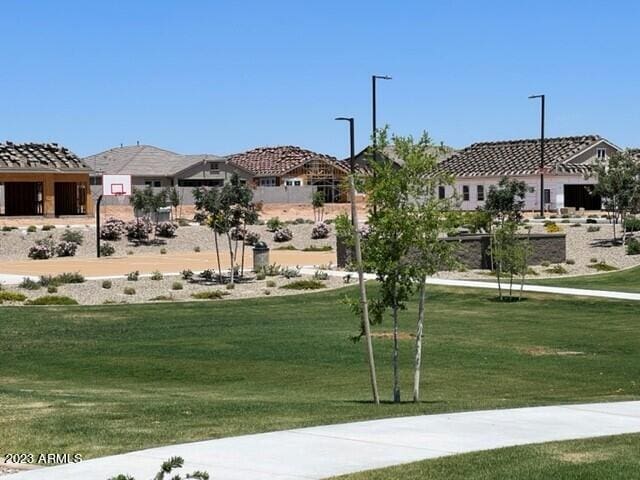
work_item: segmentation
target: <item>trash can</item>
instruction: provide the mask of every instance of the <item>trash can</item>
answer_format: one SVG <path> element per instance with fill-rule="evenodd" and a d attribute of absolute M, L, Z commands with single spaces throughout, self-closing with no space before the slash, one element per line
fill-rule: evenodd
<path fill-rule="evenodd" d="M 171 219 L 171 207 L 162 207 L 158 208 L 156 213 L 158 222 L 163 222 L 170 221 Z"/>
<path fill-rule="evenodd" d="M 270 249 L 264 241 L 258 241 L 253 248 L 253 270 L 256 272 L 269 265 L 269 253 Z"/>

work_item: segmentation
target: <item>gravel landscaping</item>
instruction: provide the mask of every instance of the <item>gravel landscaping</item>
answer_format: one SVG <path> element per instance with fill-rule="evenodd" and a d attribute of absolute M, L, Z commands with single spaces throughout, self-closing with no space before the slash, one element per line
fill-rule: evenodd
<path fill-rule="evenodd" d="M 50 293 L 45 286 L 37 290 L 30 290 L 18 286 L 6 287 L 2 291 L 24 294 L 26 302 L 49 295 L 69 297 L 83 305 L 118 304 L 171 301 L 215 301 L 256 297 L 292 295 L 307 292 L 308 290 L 281 288 L 300 280 L 310 280 L 314 276 L 301 276 L 288 279 L 281 276 L 268 276 L 263 280 L 257 280 L 244 283 L 235 283 L 232 289 L 226 284 L 190 282 L 178 276 L 164 276 L 159 280 L 154 280 L 147 276 L 141 276 L 136 282 L 125 278 L 106 280 L 87 280 L 83 283 L 67 284 L 56 287 L 57 291 Z M 341 277 L 329 277 L 321 282 L 324 290 L 339 288 L 346 284 Z M 212 293 L 215 299 L 198 299 L 191 295 Z M 21 305 L 25 302 L 7 301 L 2 302 L 2 306 Z"/>
<path fill-rule="evenodd" d="M 117 241 L 109 241 L 115 248 L 114 256 L 121 256 L 141 254 L 155 254 L 190 251 L 197 249 L 203 250 L 214 250 L 214 241 L 213 234 L 210 228 L 197 225 L 178 227 L 175 238 L 158 238 L 159 244 L 155 245 L 137 245 L 124 238 Z M 0 232 L 0 258 L 7 260 L 26 260 L 29 250 L 37 241 L 50 237 L 57 245 L 65 229 L 60 227 L 44 232 L 39 226 L 37 231 L 29 233 L 23 228 L 16 230 Z M 275 233 L 267 231 L 266 225 L 255 225 L 247 227 L 248 231 L 258 233 L 261 240 L 266 242 L 270 248 L 289 248 L 301 250 L 310 247 L 324 247 L 329 246 L 335 250 L 335 241 L 334 228 L 330 224 L 330 236 L 326 239 L 311 239 L 313 223 L 289 224 L 285 227 L 290 229 L 293 234 L 292 240 L 278 243 L 273 240 Z M 83 244 L 79 246 L 75 257 L 96 257 L 96 236 L 94 227 L 74 227 L 73 230 L 82 231 L 84 238 Z M 219 237 L 219 244 L 221 249 L 228 248 L 226 237 Z"/>
<path fill-rule="evenodd" d="M 584 275 L 598 273 L 597 269 L 593 268 L 595 264 L 603 263 L 617 269 L 629 268 L 640 265 L 640 255 L 627 255 L 624 248 L 620 245 L 611 245 L 613 230 L 611 225 L 597 225 L 601 229 L 596 232 L 589 232 L 586 224 L 576 227 L 571 224 L 562 223 L 557 219 L 557 224 L 562 233 L 566 233 L 566 241 L 567 263 L 561 263 L 562 268 L 567 272 L 561 274 L 550 272 L 554 265 L 544 266 L 540 265 L 532 267 L 533 273 L 527 278 L 555 278 L 566 276 Z M 490 272 L 479 270 L 442 272 L 437 275 L 442 278 L 484 280 L 488 278 Z M 531 233 L 546 233 L 545 227 L 541 224 L 531 224 Z M 636 232 L 635 237 L 640 236 Z"/>

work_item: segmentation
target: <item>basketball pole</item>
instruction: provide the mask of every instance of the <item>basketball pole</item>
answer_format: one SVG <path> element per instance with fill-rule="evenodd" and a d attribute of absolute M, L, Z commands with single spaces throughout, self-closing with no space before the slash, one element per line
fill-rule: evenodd
<path fill-rule="evenodd" d="M 103 196 L 104 195 L 100 194 L 97 200 L 96 205 L 96 238 L 97 254 L 97 258 L 100 258 L 100 229 L 101 231 L 100 224 L 100 207 Z"/>

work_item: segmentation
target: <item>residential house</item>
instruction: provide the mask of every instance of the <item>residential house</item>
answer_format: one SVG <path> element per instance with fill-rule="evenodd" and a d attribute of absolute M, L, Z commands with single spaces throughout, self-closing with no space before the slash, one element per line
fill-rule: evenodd
<path fill-rule="evenodd" d="M 440 187 L 439 195 L 443 197 L 452 195 L 455 191 L 459 198 L 462 210 L 472 210 L 483 205 L 490 186 L 495 185 L 505 176 L 525 181 L 530 188 L 525 199 L 525 210 L 540 210 L 540 174 L 544 173 L 544 206 L 546 210 L 556 211 L 562 208 L 570 208 L 590 210 L 600 210 L 602 206 L 601 197 L 591 194 L 591 186 L 598 182 L 593 176 L 591 166 L 597 161 L 605 161 L 614 153 L 620 151 L 618 147 L 602 137 L 593 135 L 544 139 L 544 167 L 541 169 L 541 139 L 531 139 L 476 143 L 453 154 L 439 164 L 441 169 L 455 176 L 455 185 Z"/>
<path fill-rule="evenodd" d="M 371 153 L 368 153 L 369 147 L 367 147 L 356 154 L 354 158 L 356 171 L 363 173 L 370 173 L 371 170 L 369 165 L 371 157 Z M 438 163 L 452 155 L 455 151 L 453 148 L 443 145 L 434 146 L 428 148 L 428 153 L 433 155 Z M 390 161 L 391 161 L 399 168 L 403 166 L 404 162 L 397 154 L 393 145 L 388 145 L 382 149 L 381 156 Z M 340 163 L 348 168 L 350 164 L 350 158 L 348 157 L 339 161 Z"/>
<path fill-rule="evenodd" d="M 309 202 L 314 191 L 320 191 L 324 193 L 326 201 L 330 203 L 346 201 L 347 197 L 343 180 L 349 171 L 347 165 L 328 155 L 318 153 L 295 146 L 279 146 L 275 147 L 262 147 L 228 157 L 228 164 L 251 173 L 253 185 L 256 189 L 256 198 L 268 203 L 276 202 L 301 203 Z"/>
<path fill-rule="evenodd" d="M 90 168 L 75 154 L 68 149 L 55 143 L 20 143 L 6 142 L 0 144 L 0 215 L 11 216 L 42 216 L 46 217 L 80 215 L 92 215 L 93 207 L 89 185 Z"/>
<path fill-rule="evenodd" d="M 85 163 L 93 169 L 92 180 L 92 185 L 101 185 L 101 175 L 106 174 L 121 174 L 132 175 L 132 188 L 143 188 L 147 186 L 159 188 L 174 186 L 186 187 L 211 186 L 222 186 L 235 171 L 247 177 L 247 173 L 228 165 L 223 157 L 208 154 L 196 155 L 183 155 L 153 146 L 147 145 L 135 145 L 118 147 L 84 158 Z"/>

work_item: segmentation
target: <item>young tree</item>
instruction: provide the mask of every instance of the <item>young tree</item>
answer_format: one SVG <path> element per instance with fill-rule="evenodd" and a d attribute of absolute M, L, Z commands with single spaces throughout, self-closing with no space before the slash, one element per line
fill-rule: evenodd
<path fill-rule="evenodd" d="M 162 207 L 166 206 L 167 202 L 167 193 L 165 189 L 155 193 L 151 186 L 146 186 L 144 190 L 134 189 L 130 198 L 130 203 L 134 209 L 136 217 L 136 222 L 140 224 L 140 213 L 142 213 L 142 221 L 147 225 L 151 225 L 151 229 L 154 233 L 154 239 L 156 230 L 158 223 L 158 210 Z"/>
<path fill-rule="evenodd" d="M 490 233 L 491 237 L 490 250 L 492 263 L 491 268 L 495 268 L 497 276 L 499 291 L 499 299 L 503 300 L 502 283 L 502 276 L 505 272 L 509 277 L 509 299 L 512 298 L 513 279 L 517 275 L 521 277 L 521 292 L 528 266 L 528 254 L 530 247 L 527 241 L 518 237 L 518 229 L 523 217 L 523 210 L 525 203 L 525 196 L 529 188 L 525 182 L 504 177 L 500 181 L 497 188 L 491 185 L 486 199 L 484 209 L 497 225 Z"/>
<path fill-rule="evenodd" d="M 317 191 L 312 194 L 312 204 L 314 215 L 314 219 L 315 223 L 323 222 L 324 218 L 325 195 L 323 191 Z"/>
<path fill-rule="evenodd" d="M 411 230 L 415 233 L 412 246 L 407 253 L 415 268 L 415 275 L 413 279 L 418 285 L 419 295 L 418 315 L 416 327 L 414 358 L 413 402 L 420 402 L 420 385 L 426 302 L 426 279 L 441 270 L 451 268 L 456 262 L 455 254 L 456 246 L 453 242 L 446 242 L 441 239 L 458 221 L 459 214 L 455 207 L 455 197 L 440 199 L 437 193 L 440 186 L 453 184 L 453 177 L 437 169 L 437 158 L 434 154 L 434 147 L 426 132 L 417 142 L 411 137 L 393 137 L 396 155 L 403 160 L 402 174 L 407 177 L 410 197 L 409 214 L 414 225 Z"/>
<path fill-rule="evenodd" d="M 363 184 L 369 205 L 376 208 L 370 208 L 368 219 L 369 232 L 367 238 L 367 262 L 375 271 L 380 287 L 376 303 L 381 308 L 373 309 L 372 314 L 379 318 L 389 308 L 393 322 L 393 351 L 392 355 L 393 375 L 393 401 L 399 403 L 401 399 L 399 368 L 399 312 L 406 308 L 406 303 L 415 287 L 416 267 L 409 255 L 417 234 L 411 212 L 412 204 L 410 178 L 399 169 L 381 153 L 388 144 L 386 127 L 378 134 L 377 152 L 370 152 L 369 157 L 377 156 L 378 161 L 371 160 L 372 175 L 365 178 Z"/>
<path fill-rule="evenodd" d="M 193 193 L 196 209 L 206 213 L 208 226 L 213 230 L 218 272 L 218 277 L 221 281 L 222 277 L 220 254 L 218 236 L 223 230 L 218 226 L 218 222 L 222 215 L 222 208 L 219 191 L 216 189 L 210 189 L 203 187 L 193 189 Z"/>
<path fill-rule="evenodd" d="M 172 206 L 174 215 L 174 219 L 180 218 L 178 214 L 178 209 L 181 205 L 181 197 L 177 187 L 173 185 L 172 187 L 168 187 L 167 192 L 167 197 L 170 205 Z"/>
<path fill-rule="evenodd" d="M 623 225 L 622 244 L 625 245 L 624 221 L 628 214 L 637 211 L 640 207 L 640 162 L 628 152 L 614 153 L 607 161 L 599 161 L 593 168 L 593 172 L 597 177 L 597 183 L 594 189 L 594 193 L 599 194 L 603 199 L 605 207 L 609 212 L 612 218 L 613 230 L 613 242 L 617 242 L 616 224 L 619 222 Z"/>

